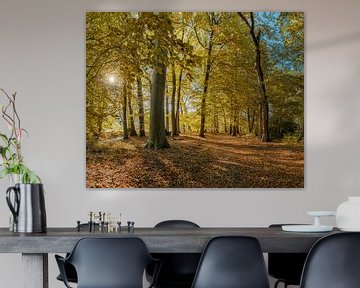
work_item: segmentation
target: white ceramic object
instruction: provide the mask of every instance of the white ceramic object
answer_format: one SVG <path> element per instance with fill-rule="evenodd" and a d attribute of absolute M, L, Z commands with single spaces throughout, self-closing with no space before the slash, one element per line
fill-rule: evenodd
<path fill-rule="evenodd" d="M 337 212 L 331 211 L 308 211 L 307 214 L 314 217 L 314 224 L 312 225 L 284 225 L 282 226 L 282 230 L 288 232 L 329 232 L 333 230 L 333 226 L 329 226 L 321 225 L 320 222 L 320 217 L 329 216 L 335 216 Z"/>
<path fill-rule="evenodd" d="M 340 204 L 337 209 L 336 214 L 336 220 L 337 226 L 340 230 L 345 231 L 360 231 L 360 196 L 356 196 L 352 197 L 348 197 L 348 200 Z"/>
<path fill-rule="evenodd" d="M 333 227 L 331 226 L 319 225 L 321 226 L 309 225 L 283 225 L 282 228 L 283 231 L 290 232 L 308 232 L 312 233 L 321 232 L 328 232 L 332 231 Z"/>
<path fill-rule="evenodd" d="M 336 214 L 336 212 L 334 211 L 309 211 L 306 213 L 310 216 L 322 217 L 327 216 L 335 216 Z"/>
<path fill-rule="evenodd" d="M 306 213 L 310 216 L 314 217 L 314 226 L 321 226 L 320 223 L 320 217 L 331 216 L 335 216 L 336 214 L 336 212 L 334 211 L 309 211 Z M 331 227 L 333 226 L 329 226 L 327 227 Z M 332 228 L 331 229 L 332 231 Z"/>

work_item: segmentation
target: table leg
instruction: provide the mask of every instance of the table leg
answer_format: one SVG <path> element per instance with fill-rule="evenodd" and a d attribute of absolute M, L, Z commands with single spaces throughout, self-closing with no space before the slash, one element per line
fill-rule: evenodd
<path fill-rule="evenodd" d="M 48 254 L 38 254 L 22 253 L 22 262 L 23 284 L 23 288 L 48 288 Z"/>

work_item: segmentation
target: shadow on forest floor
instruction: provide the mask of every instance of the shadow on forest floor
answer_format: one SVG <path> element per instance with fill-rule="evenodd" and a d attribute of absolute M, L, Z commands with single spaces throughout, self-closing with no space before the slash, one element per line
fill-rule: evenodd
<path fill-rule="evenodd" d="M 264 143 L 256 139 L 248 137 L 234 137 L 224 134 L 208 134 L 205 139 L 194 135 L 182 135 L 176 138 L 168 137 L 171 149 L 157 150 L 151 150 L 143 149 L 146 138 L 132 137 L 128 140 L 117 140 L 101 142 L 87 152 L 86 163 L 86 188 L 238 188 L 304 188 L 304 149 L 303 144 Z"/>

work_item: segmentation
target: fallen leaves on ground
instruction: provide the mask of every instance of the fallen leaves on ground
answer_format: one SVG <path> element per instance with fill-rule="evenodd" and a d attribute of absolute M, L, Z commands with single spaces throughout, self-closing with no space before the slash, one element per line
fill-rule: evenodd
<path fill-rule="evenodd" d="M 128 140 L 116 139 L 101 142 L 87 151 L 86 160 L 86 188 L 304 188 L 304 148 L 302 144 L 273 143 L 264 143 L 253 137 L 235 137 L 223 134 L 208 134 L 206 138 L 200 138 L 194 134 L 167 138 L 172 148 L 160 150 L 149 150 L 144 148 L 146 138 L 132 137 Z"/>

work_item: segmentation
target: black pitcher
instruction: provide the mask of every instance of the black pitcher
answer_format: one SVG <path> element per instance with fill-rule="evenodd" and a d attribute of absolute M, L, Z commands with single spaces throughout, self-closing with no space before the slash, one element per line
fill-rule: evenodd
<path fill-rule="evenodd" d="M 13 232 L 32 233 L 38 233 L 47 232 L 45 203 L 44 193 L 42 184 L 15 184 L 15 186 L 8 188 L 6 192 L 6 200 L 9 207 L 12 213 L 14 218 L 13 225 Z M 13 203 L 11 200 L 11 196 L 12 192 L 14 193 L 13 198 Z"/>

